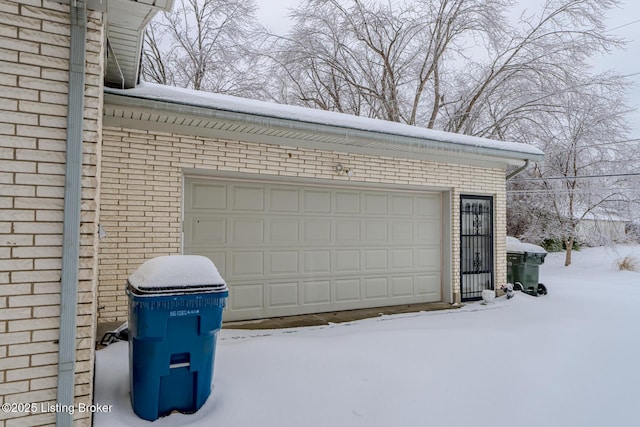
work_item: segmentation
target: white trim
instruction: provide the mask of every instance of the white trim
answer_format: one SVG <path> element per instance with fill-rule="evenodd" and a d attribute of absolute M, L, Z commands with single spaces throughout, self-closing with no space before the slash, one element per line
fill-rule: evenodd
<path fill-rule="evenodd" d="M 423 192 L 434 194 L 449 190 L 448 187 L 425 186 L 421 185 L 391 184 L 361 181 L 349 181 L 315 178 L 295 177 L 276 175 L 253 174 L 202 169 L 197 169 L 185 168 L 183 171 L 183 178 L 191 178 L 229 181 L 243 181 L 249 183 L 282 184 L 291 185 L 301 185 L 311 187 L 333 187 L 343 189 L 366 190 L 394 191 L 401 192 Z"/>

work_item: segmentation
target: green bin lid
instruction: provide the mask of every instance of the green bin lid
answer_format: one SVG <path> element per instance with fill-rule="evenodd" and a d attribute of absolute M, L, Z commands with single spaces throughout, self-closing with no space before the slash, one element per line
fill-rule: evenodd
<path fill-rule="evenodd" d="M 506 239 L 506 245 L 507 253 L 520 254 L 537 254 L 546 255 L 547 251 L 540 246 L 528 243 L 522 242 L 518 238 L 508 236 Z"/>

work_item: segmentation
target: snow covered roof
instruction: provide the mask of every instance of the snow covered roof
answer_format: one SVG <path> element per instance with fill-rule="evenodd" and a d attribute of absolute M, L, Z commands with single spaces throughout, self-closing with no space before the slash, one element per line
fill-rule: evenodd
<path fill-rule="evenodd" d="M 190 119 L 188 123 L 171 119 L 172 124 L 200 127 L 227 129 L 222 125 L 211 123 L 202 124 L 204 117 L 208 123 L 222 120 L 235 123 L 236 132 L 251 133 L 282 138 L 289 137 L 301 144 L 305 138 L 316 143 L 317 148 L 327 148 L 322 142 L 352 147 L 359 146 L 369 150 L 381 149 L 392 150 L 397 154 L 403 152 L 438 154 L 449 153 L 494 159 L 501 159 L 509 164 L 519 165 L 524 160 L 541 161 L 544 156 L 543 152 L 530 145 L 512 142 L 507 142 L 434 130 L 416 126 L 335 112 L 255 100 L 225 95 L 148 83 L 144 83 L 127 90 L 105 88 L 105 121 L 110 122 L 128 122 L 132 120 L 159 121 L 167 124 L 167 119 L 160 114 L 162 110 L 184 115 L 197 116 L 199 120 Z M 143 113 L 132 116 L 131 109 L 137 109 Z M 127 112 L 121 107 L 130 107 Z"/>
<path fill-rule="evenodd" d="M 195 290 L 206 291 L 223 291 L 227 290 L 225 282 L 212 261 L 207 257 L 196 255 L 173 255 L 169 256 L 161 256 L 145 261 L 128 279 L 129 283 L 134 289 L 143 293 L 174 293 L 178 291 L 191 291 Z"/>

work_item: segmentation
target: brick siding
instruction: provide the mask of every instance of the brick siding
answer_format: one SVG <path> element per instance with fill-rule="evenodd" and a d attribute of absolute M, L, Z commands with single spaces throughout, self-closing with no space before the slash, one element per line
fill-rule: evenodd
<path fill-rule="evenodd" d="M 56 403 L 60 300 L 60 287 L 65 160 L 70 28 L 69 23 L 69 6 L 46 0 L 11 1 L 0 0 L 0 403 Z M 99 165 L 102 109 L 103 31 L 102 13 L 88 12 L 83 169 L 82 213 L 77 330 L 76 374 L 75 379 L 76 403 L 92 403 L 92 392 L 96 311 L 95 306 L 97 279 L 97 228 L 99 188 Z M 55 425 L 55 413 L 20 414 L 0 412 L 0 426 Z M 75 425 L 91 425 L 90 415 L 75 412 Z"/>

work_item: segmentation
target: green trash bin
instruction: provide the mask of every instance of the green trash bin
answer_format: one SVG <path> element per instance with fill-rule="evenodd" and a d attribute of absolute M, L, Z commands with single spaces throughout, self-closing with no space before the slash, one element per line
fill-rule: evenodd
<path fill-rule="evenodd" d="M 535 296 L 547 294 L 547 289 L 545 285 L 539 282 L 539 266 L 543 264 L 547 253 L 542 247 L 528 243 L 524 243 L 513 237 L 507 237 L 507 281 L 513 285 L 514 290 L 520 290 L 530 295 Z"/>

